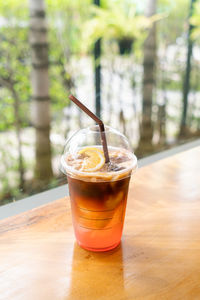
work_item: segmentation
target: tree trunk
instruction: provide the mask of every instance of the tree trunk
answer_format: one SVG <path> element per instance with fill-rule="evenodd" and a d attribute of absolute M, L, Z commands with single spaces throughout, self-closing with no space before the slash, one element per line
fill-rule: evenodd
<path fill-rule="evenodd" d="M 110 61 L 110 68 L 108 68 L 109 75 L 108 84 L 108 90 L 106 98 L 106 102 L 108 103 L 109 119 L 110 125 L 112 121 L 113 108 L 112 105 L 113 98 L 112 94 L 113 96 L 113 89 L 112 91 L 113 86 L 114 74 L 115 70 L 114 69 L 114 60 L 111 56 Z"/>
<path fill-rule="evenodd" d="M 147 37 L 144 43 L 144 49 L 143 72 L 143 98 L 142 115 L 142 119 L 140 127 L 140 136 L 139 145 L 137 150 L 141 155 L 141 150 L 145 154 L 151 153 L 153 148 L 152 144 L 153 130 L 152 114 L 153 92 L 155 84 L 156 49 L 156 25 L 155 22 L 150 29 Z M 156 13 L 156 0 L 149 0 L 147 7 L 146 16 L 149 17 Z"/>
<path fill-rule="evenodd" d="M 95 98 L 96 114 L 100 119 L 101 115 L 101 66 L 100 62 L 101 52 L 101 39 L 98 39 L 95 43 L 94 47 L 94 51 L 95 69 Z M 94 0 L 94 4 L 98 6 L 100 6 L 100 0 Z"/>
<path fill-rule="evenodd" d="M 32 105 L 31 109 L 33 126 L 35 127 L 36 137 L 36 160 L 35 173 L 36 177 L 39 181 L 44 182 L 48 181 L 53 175 L 51 161 L 50 129 L 50 102 L 49 93 L 48 70 L 48 51 L 47 32 L 47 28 L 45 16 L 45 5 L 44 0 L 29 0 L 30 14 L 30 40 L 32 64 L 32 72 L 31 76 L 32 88 Z"/>
<path fill-rule="evenodd" d="M 126 134 L 126 121 L 124 115 L 123 109 L 121 107 L 119 115 L 119 122 L 122 128 L 122 132 L 125 136 Z"/>
<path fill-rule="evenodd" d="M 15 91 L 13 86 L 12 85 L 11 90 L 13 96 L 14 102 L 15 121 L 15 127 L 17 140 L 18 156 L 18 162 L 19 180 L 19 187 L 21 191 L 24 189 L 24 167 L 22 149 L 21 130 L 21 122 L 19 112 L 19 108 L 20 102 L 17 94 Z"/>
<path fill-rule="evenodd" d="M 188 96 L 190 89 L 190 82 L 191 62 L 191 58 L 192 54 L 193 42 L 191 38 L 191 33 L 194 26 L 191 24 L 189 24 L 188 34 L 187 39 L 188 46 L 187 53 L 187 59 L 185 75 L 183 86 L 183 108 L 182 112 L 180 128 L 179 137 L 182 137 L 188 134 L 188 129 L 186 125 L 187 116 L 188 104 Z M 189 16 L 188 20 L 191 17 L 193 9 L 193 6 L 196 1 L 197 0 L 191 0 L 189 12 Z"/>
<path fill-rule="evenodd" d="M 161 146 L 166 145 L 166 133 L 167 111 L 166 113 L 168 101 L 167 96 L 166 88 L 165 84 L 166 80 L 165 75 L 165 66 L 167 63 L 166 59 L 163 59 L 163 67 L 160 63 L 159 67 L 160 71 L 159 73 L 161 73 L 156 75 L 159 76 L 161 82 L 162 96 L 163 98 L 162 103 L 159 98 L 158 109 L 157 120 L 158 126 L 159 138 L 158 147 Z M 164 57 L 166 57 L 166 44 L 164 47 L 165 51 L 164 52 Z"/>
<path fill-rule="evenodd" d="M 161 105 L 158 105 L 158 123 L 159 139 L 159 145 L 162 146 L 160 145 L 165 145 L 166 141 L 166 132 L 165 128 L 166 122 L 166 103 L 165 103 Z"/>

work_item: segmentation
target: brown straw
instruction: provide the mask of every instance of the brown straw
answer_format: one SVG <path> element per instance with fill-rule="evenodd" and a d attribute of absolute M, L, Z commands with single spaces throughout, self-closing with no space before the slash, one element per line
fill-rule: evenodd
<path fill-rule="evenodd" d="M 71 100 L 81 109 L 93 119 L 99 126 L 101 138 L 101 141 L 103 148 L 105 158 L 105 162 L 108 163 L 110 161 L 108 151 L 106 138 L 104 125 L 102 121 L 94 114 L 84 105 L 76 98 L 72 95 L 70 95 L 69 98 Z"/>

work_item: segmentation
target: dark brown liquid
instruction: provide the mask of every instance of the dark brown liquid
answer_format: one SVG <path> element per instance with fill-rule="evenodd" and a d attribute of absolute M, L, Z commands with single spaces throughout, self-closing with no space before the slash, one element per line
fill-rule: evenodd
<path fill-rule="evenodd" d="M 108 250 L 113 248 L 119 243 L 121 238 L 124 220 L 127 198 L 130 176 L 114 181 L 94 182 L 82 180 L 68 176 L 69 189 L 71 202 L 73 222 L 76 237 L 79 244 L 83 247 L 87 249 L 99 251 Z"/>

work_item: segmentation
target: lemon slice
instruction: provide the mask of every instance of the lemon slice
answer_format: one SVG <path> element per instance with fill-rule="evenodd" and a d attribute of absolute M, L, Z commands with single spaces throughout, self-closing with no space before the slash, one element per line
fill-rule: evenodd
<path fill-rule="evenodd" d="M 81 171 L 93 172 L 98 170 L 105 164 L 105 160 L 103 151 L 100 149 L 93 147 L 86 147 L 84 148 L 77 153 L 79 154 L 83 154 L 85 155 Z"/>

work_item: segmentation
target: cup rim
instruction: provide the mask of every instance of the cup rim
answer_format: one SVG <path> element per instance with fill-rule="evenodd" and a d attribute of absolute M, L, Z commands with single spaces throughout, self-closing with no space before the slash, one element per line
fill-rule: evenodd
<path fill-rule="evenodd" d="M 60 168 L 62 172 L 66 175 L 71 174 L 73 174 L 78 177 L 83 178 L 81 177 L 90 178 L 95 177 L 99 175 L 100 176 L 101 176 L 101 172 L 95 171 L 97 172 L 84 172 L 79 170 L 75 170 L 72 166 L 67 165 L 65 158 L 67 156 L 63 154 L 61 157 L 61 164 Z M 130 171 L 133 173 L 136 172 L 136 171 L 138 167 L 137 161 L 137 157 L 131 152 L 129 153 L 132 155 L 133 161 L 131 165 L 127 168 L 119 171 L 111 172 L 107 172 L 109 175 L 113 176 L 113 180 L 108 180 L 110 181 L 115 181 L 115 177 L 124 173 L 126 173 Z M 103 179 L 103 175 L 102 173 L 102 177 Z M 127 177 L 129 176 L 126 176 L 123 178 Z M 107 180 L 103 180 L 106 181 L 108 181 Z"/>

